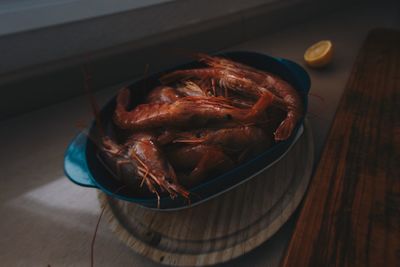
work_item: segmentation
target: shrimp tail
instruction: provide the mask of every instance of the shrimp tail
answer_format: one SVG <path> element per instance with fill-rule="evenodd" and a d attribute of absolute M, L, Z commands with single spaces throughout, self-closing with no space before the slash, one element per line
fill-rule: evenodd
<path fill-rule="evenodd" d="M 296 122 L 293 117 L 289 116 L 283 120 L 274 133 L 274 137 L 275 141 L 281 141 L 285 140 L 289 138 L 295 126 Z"/>

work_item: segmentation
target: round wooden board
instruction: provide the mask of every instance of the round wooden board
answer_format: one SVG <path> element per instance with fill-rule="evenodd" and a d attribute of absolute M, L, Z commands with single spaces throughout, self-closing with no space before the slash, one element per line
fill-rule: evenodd
<path fill-rule="evenodd" d="M 298 206 L 307 188 L 312 171 L 313 163 L 313 140 L 310 127 L 306 120 L 304 133 L 297 142 L 283 158 L 269 169 L 243 184 L 219 196 L 194 207 L 184 210 L 168 212 L 159 212 L 147 209 L 135 204 L 114 199 L 102 193 L 98 193 L 101 204 L 105 206 L 105 214 L 113 231 L 130 247 L 136 252 L 162 264 L 181 266 L 199 266 L 210 265 L 227 261 L 237 257 L 253 249 L 271 237 L 288 219 Z"/>

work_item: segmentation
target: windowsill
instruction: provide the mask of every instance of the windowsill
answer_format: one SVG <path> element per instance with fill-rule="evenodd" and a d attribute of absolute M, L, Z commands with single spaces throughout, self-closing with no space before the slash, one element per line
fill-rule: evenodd
<path fill-rule="evenodd" d="M 152 38 L 151 42 L 156 43 L 160 41 L 160 36 L 180 29 L 203 24 L 211 21 L 229 17 L 240 20 L 247 10 L 268 6 L 275 2 L 288 5 L 299 1 L 297 0 L 255 0 L 243 1 L 221 0 L 215 1 L 191 0 L 180 1 L 176 0 L 122 1 L 93 0 L 60 0 L 56 1 L 44 0 L 27 0 L 13 1 L 9 0 L 0 4 L 0 51 L 8 51 L 2 55 L 0 66 L 0 75 L 37 65 L 94 52 L 126 44 L 137 46 L 145 39 Z"/>

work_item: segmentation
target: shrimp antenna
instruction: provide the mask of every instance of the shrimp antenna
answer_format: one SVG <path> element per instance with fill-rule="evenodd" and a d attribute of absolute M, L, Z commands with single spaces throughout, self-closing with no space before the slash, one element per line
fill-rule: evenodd
<path fill-rule="evenodd" d="M 95 118 L 96 124 L 98 131 L 101 134 L 99 135 L 103 137 L 105 136 L 101 121 L 99 107 L 97 102 L 94 96 L 94 94 L 92 90 L 92 78 L 89 71 L 88 65 L 83 65 L 82 69 L 84 76 L 84 89 L 87 96 L 90 102 L 91 106 L 92 112 Z"/>
<path fill-rule="evenodd" d="M 144 69 L 143 77 L 144 81 L 143 88 L 144 86 L 143 90 L 146 90 L 147 88 L 147 79 L 149 75 L 150 64 L 148 63 L 146 63 Z"/>

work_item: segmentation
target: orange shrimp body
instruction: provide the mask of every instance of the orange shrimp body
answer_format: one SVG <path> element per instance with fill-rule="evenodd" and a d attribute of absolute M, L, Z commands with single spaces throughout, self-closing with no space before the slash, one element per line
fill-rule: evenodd
<path fill-rule="evenodd" d="M 218 129 L 202 129 L 186 132 L 176 132 L 174 138 L 170 138 L 170 143 L 177 145 L 185 145 L 176 147 L 168 152 L 168 157 L 175 168 L 183 170 L 190 169 L 190 174 L 185 178 L 186 184 L 195 185 L 206 179 L 207 175 L 214 172 L 223 171 L 229 169 L 236 163 L 242 162 L 250 157 L 258 154 L 266 149 L 270 145 L 270 141 L 260 128 L 253 126 L 237 126 L 237 127 Z M 170 133 L 167 135 L 172 135 L 175 133 Z"/>
<path fill-rule="evenodd" d="M 175 139 L 171 142 L 176 143 L 185 143 L 189 144 L 198 143 L 217 146 L 221 146 L 225 150 L 233 152 L 238 151 L 242 151 L 248 149 L 254 149 L 258 152 L 262 151 L 271 144 L 271 140 L 268 139 L 263 130 L 255 126 L 236 126 L 238 127 L 225 128 L 213 130 L 209 129 L 198 130 L 194 131 L 177 133 Z"/>
<path fill-rule="evenodd" d="M 249 79 L 242 76 L 237 75 L 228 71 L 224 69 L 216 68 L 201 68 L 203 69 L 198 69 L 178 70 L 165 75 L 160 78 L 160 81 L 164 84 L 168 84 L 180 79 L 198 78 L 201 79 L 216 79 L 221 87 L 226 87 L 232 89 L 233 91 L 237 91 L 249 96 L 258 96 L 267 90 L 262 88 Z"/>
<path fill-rule="evenodd" d="M 221 95 L 228 99 L 229 97 L 228 89 L 240 95 L 258 100 L 262 95 L 267 94 L 271 95 L 272 99 L 272 105 L 284 110 L 287 110 L 287 105 L 281 97 L 276 94 L 271 93 L 269 89 L 258 84 L 252 80 L 246 77 L 243 73 L 235 72 L 229 69 L 213 68 L 203 68 L 201 69 L 178 70 L 165 75 L 160 78 L 160 81 L 165 84 L 168 84 L 180 79 L 198 78 L 203 80 L 208 79 L 215 80 L 218 86 L 214 91 L 215 91 L 214 95 Z M 225 89 L 223 94 L 217 94 L 219 88 Z M 244 99 L 236 98 L 235 102 L 241 101 Z"/>
<path fill-rule="evenodd" d="M 127 111 L 130 96 L 129 89 L 124 88 L 120 91 L 117 97 L 117 103 L 114 118 L 115 123 L 123 129 L 138 130 L 161 127 L 176 126 L 184 126 L 185 124 L 192 123 L 203 125 L 212 120 L 235 120 L 244 122 L 253 120 L 262 114 L 265 110 L 272 102 L 272 98 L 271 94 L 263 94 L 260 98 L 250 109 L 241 109 L 233 106 L 229 100 L 221 97 L 183 97 L 170 104 L 160 103 L 140 104 L 131 111 Z"/>
<path fill-rule="evenodd" d="M 285 140 L 289 138 L 293 130 L 297 123 L 303 116 L 303 106 L 300 97 L 292 86 L 283 80 L 271 75 L 266 75 L 265 82 L 276 89 L 279 93 L 280 97 L 283 98 L 283 102 L 287 104 L 287 114 L 285 119 L 281 123 L 278 127 L 274 134 L 277 141 L 281 140 Z"/>
<path fill-rule="evenodd" d="M 233 161 L 224 153 L 223 149 L 213 145 L 197 144 L 194 145 L 179 147 L 172 150 L 168 153 L 168 157 L 175 168 L 183 170 L 190 170 L 189 175 L 181 179 L 181 183 L 185 186 L 189 188 L 199 184 L 206 179 L 208 175 L 210 175 L 228 170 L 234 166 Z"/>
<path fill-rule="evenodd" d="M 234 75 L 245 77 L 253 81 L 257 84 L 259 89 L 266 88 L 281 99 L 285 105 L 287 110 L 287 115 L 275 132 L 275 140 L 286 140 L 291 134 L 296 124 L 304 114 L 302 102 L 300 97 L 294 88 L 287 82 L 273 74 L 256 69 L 249 66 L 220 57 L 214 57 L 202 54 L 198 56 L 201 61 L 210 66 L 216 68 L 222 68 Z"/>
<path fill-rule="evenodd" d="M 162 152 L 154 142 L 154 137 L 149 134 L 142 133 L 138 134 L 134 134 L 124 145 L 118 145 L 108 137 L 104 137 L 100 149 L 102 158 L 106 160 L 108 167 L 113 169 L 117 176 L 121 177 L 124 170 L 130 176 L 141 178 L 141 184 L 145 183 L 148 189 L 159 198 L 162 191 L 167 191 L 172 198 L 175 198 L 178 194 L 188 199 L 189 193 L 178 183 L 174 169 L 173 169 Z"/>

